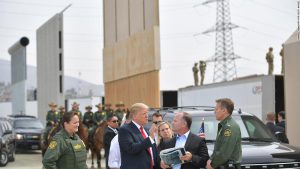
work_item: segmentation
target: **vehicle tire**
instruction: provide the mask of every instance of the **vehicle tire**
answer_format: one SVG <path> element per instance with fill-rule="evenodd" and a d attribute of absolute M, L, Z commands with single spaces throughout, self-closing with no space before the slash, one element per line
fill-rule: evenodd
<path fill-rule="evenodd" d="M 0 154 L 0 166 L 6 166 L 8 162 L 8 153 L 5 151 L 1 151 Z"/>
<path fill-rule="evenodd" d="M 15 152 L 13 152 L 11 157 L 9 159 L 10 162 L 14 162 L 15 160 Z"/>

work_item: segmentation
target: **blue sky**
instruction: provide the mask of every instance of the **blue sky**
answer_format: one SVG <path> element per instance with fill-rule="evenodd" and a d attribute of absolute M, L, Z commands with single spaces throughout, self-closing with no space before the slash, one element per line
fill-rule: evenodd
<path fill-rule="evenodd" d="M 31 65 L 36 65 L 36 48 L 35 37 L 36 29 L 56 13 L 61 11 L 66 6 L 72 2 L 72 6 L 64 13 L 65 65 L 65 74 L 81 78 L 90 82 L 97 84 L 103 84 L 102 73 L 103 26 L 102 9 L 102 0 L 28 0 L 24 1 L 18 0 L 0 0 L 0 59 L 11 60 L 7 51 L 10 46 L 23 36 L 27 36 L 31 41 L 27 49 L 27 63 Z M 206 1 L 200 0 L 160 0 L 160 15 L 161 59 L 162 65 L 160 74 L 161 80 L 161 90 L 167 90 L 176 89 L 194 84 L 193 83 L 192 67 L 195 61 L 205 60 L 213 56 L 214 52 L 215 37 L 213 33 L 206 35 L 200 34 L 214 25 L 216 16 L 216 4 L 212 3 L 208 5 L 200 5 Z M 233 29 L 234 52 L 244 58 L 236 60 L 237 72 L 238 77 L 255 74 L 267 74 L 267 64 L 265 60 L 265 54 L 270 46 L 274 47 L 275 65 L 275 74 L 279 74 L 281 63 L 279 53 L 282 44 L 297 28 L 297 0 L 230 0 L 231 16 L 231 21 L 241 27 Z M 211 62 L 207 67 L 206 79 L 204 83 L 212 83 L 213 73 L 213 65 Z"/>

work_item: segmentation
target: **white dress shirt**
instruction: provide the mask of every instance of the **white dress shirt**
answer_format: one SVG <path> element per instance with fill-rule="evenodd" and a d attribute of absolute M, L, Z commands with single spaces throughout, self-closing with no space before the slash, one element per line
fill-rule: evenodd
<path fill-rule="evenodd" d="M 119 169 L 121 165 L 121 159 L 119 143 L 118 139 L 118 135 L 117 135 L 112 139 L 110 148 L 109 153 L 108 162 L 108 166 L 111 168 L 117 168 Z"/>

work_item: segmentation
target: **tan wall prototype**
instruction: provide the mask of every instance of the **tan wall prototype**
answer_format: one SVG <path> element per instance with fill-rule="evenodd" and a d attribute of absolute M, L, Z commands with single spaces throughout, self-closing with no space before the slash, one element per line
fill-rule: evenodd
<path fill-rule="evenodd" d="M 132 76 L 129 78 L 119 80 L 111 82 L 106 83 L 105 88 L 105 92 L 107 92 L 110 94 L 106 96 L 107 101 L 108 100 L 112 102 L 110 103 L 117 103 L 120 101 L 124 101 L 124 104 L 128 107 L 137 102 L 142 102 L 147 103 L 148 106 L 153 107 L 157 107 L 160 100 L 159 83 L 160 82 L 156 79 L 159 79 L 159 71 L 151 71 L 153 72 L 148 72 L 140 75 Z"/>
<path fill-rule="evenodd" d="M 117 80 L 136 75 L 147 72 L 160 69 L 160 64 L 159 43 L 159 38 L 155 38 L 159 36 L 159 31 L 158 27 L 153 27 L 153 29 L 144 31 L 144 32 L 137 33 L 126 40 L 115 44 L 113 47 L 108 47 L 104 48 L 103 53 L 103 63 L 104 83 L 109 82 Z"/>
<path fill-rule="evenodd" d="M 103 74 L 104 78 L 106 102 L 114 104 L 120 101 L 122 101 L 128 106 L 136 102 L 144 102 L 152 107 L 160 107 L 160 101 L 159 75 L 160 65 L 159 22 L 158 5 L 158 0 L 103 0 L 104 14 L 104 38 L 103 61 Z"/>
<path fill-rule="evenodd" d="M 300 115 L 299 106 L 300 102 L 299 98 L 300 94 L 300 78 L 299 73 L 300 75 L 300 69 L 299 65 L 300 61 L 300 41 L 296 41 L 291 43 L 285 44 L 284 48 L 285 66 L 285 77 L 284 81 L 285 93 L 286 117 L 286 125 L 287 135 L 289 139 L 290 143 L 290 144 L 300 146 L 300 141 L 299 128 L 298 130 Z"/>

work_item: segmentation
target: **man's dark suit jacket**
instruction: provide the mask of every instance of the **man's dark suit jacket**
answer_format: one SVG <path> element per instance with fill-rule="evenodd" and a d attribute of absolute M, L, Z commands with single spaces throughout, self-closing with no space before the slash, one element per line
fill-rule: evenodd
<path fill-rule="evenodd" d="M 276 137 L 278 140 L 284 143 L 289 143 L 289 141 L 285 133 L 285 129 L 283 127 L 276 125 L 275 124 L 271 122 L 267 122 L 266 125 L 269 129 Z M 279 131 L 280 133 L 280 134 L 278 133 Z"/>
<path fill-rule="evenodd" d="M 110 149 L 111 141 L 114 137 L 116 134 L 111 128 L 107 127 L 105 130 L 104 139 L 103 137 L 105 150 L 106 164 L 107 167 L 105 168 L 109 169 L 108 164 L 109 151 Z"/>
<path fill-rule="evenodd" d="M 200 137 L 190 132 L 188 136 L 184 148 L 185 146 L 185 150 L 190 152 L 192 155 L 192 160 L 189 162 L 185 163 L 181 165 L 181 169 L 194 169 L 205 168 L 207 160 L 209 159 L 208 150 L 206 144 L 203 140 L 200 139 Z M 176 141 L 176 136 L 171 139 L 171 140 L 164 142 L 160 143 L 160 146 L 162 150 L 175 147 Z"/>
<path fill-rule="evenodd" d="M 266 125 L 269 129 L 275 136 L 276 132 L 285 132 L 283 127 L 278 126 L 271 122 L 267 122 Z"/>
<path fill-rule="evenodd" d="M 145 139 L 143 137 L 140 131 L 137 127 L 132 121 L 131 123 L 127 124 L 125 124 L 120 128 L 119 133 L 119 141 L 121 156 L 121 165 L 120 169 L 150 169 L 151 163 L 151 158 L 149 154 L 147 149 L 150 147 L 152 148 L 153 156 L 155 165 L 154 168 L 159 168 L 160 164 L 158 160 L 158 152 L 156 148 L 156 144 L 152 144 L 149 137 Z"/>

